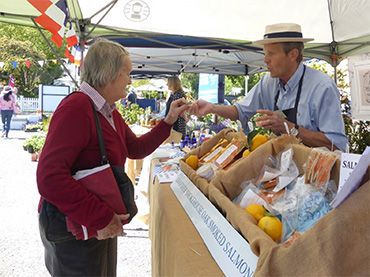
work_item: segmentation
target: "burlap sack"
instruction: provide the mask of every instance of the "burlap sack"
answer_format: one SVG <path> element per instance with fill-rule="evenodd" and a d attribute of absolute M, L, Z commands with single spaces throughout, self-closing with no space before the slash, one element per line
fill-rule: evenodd
<path fill-rule="evenodd" d="M 234 199 L 242 190 L 240 186 L 241 183 L 246 180 L 250 180 L 256 177 L 260 174 L 261 170 L 269 157 L 275 155 L 291 145 L 296 144 L 298 145 L 299 141 L 295 137 L 284 135 L 270 140 L 252 152 L 248 157 L 240 159 L 230 169 L 218 171 L 215 178 L 211 183 L 230 199 Z M 309 154 L 311 148 L 301 146 L 305 151 Z M 300 155 L 298 163 L 304 164 L 304 159 Z"/>
<path fill-rule="evenodd" d="M 198 148 L 194 149 L 185 156 L 180 162 L 180 168 L 198 188 L 202 191 L 205 196 L 208 196 L 208 190 L 209 182 L 205 179 L 201 177 L 196 174 L 195 170 L 185 163 L 186 158 L 190 155 L 195 155 L 200 158 L 210 151 L 220 140 L 221 138 L 225 138 L 230 142 L 236 133 L 233 129 L 228 128 L 221 131 L 217 134 L 204 142 Z"/>
<path fill-rule="evenodd" d="M 332 211 L 295 241 L 292 245 L 288 247 L 282 244 L 277 244 L 260 229 L 253 218 L 246 214 L 244 210 L 234 204 L 230 201 L 241 192 L 240 183 L 244 180 L 252 178 L 259 174 L 268 156 L 284 150 L 285 138 L 279 138 L 274 141 L 270 141 L 256 150 L 247 158 L 240 160 L 238 164 L 226 172 L 220 171 L 212 181 L 208 191 L 208 199 L 215 204 L 233 226 L 249 243 L 253 252 L 259 257 L 255 276 L 342 276 L 346 275 L 357 276 L 370 276 L 370 182 L 366 183 L 346 200 L 339 208 Z M 303 166 L 309 154 L 311 149 L 302 145 L 293 144 L 294 159 L 302 174 Z M 331 178 L 338 182 L 340 165 L 339 159 L 332 169 Z"/>
<path fill-rule="evenodd" d="M 262 247 L 255 276 L 370 276 L 370 180 L 364 184 L 356 191 L 338 208 L 333 210 L 318 222 L 309 230 L 303 234 L 300 238 L 287 248 L 281 245 L 272 247 Z"/>

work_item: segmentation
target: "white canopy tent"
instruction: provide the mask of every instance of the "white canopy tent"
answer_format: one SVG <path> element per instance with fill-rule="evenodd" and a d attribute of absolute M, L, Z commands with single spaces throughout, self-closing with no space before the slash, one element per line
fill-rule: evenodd
<path fill-rule="evenodd" d="M 263 38 L 265 25 L 282 22 L 293 22 L 301 25 L 305 37 L 311 37 L 315 39 L 313 43 L 307 45 L 307 55 L 332 61 L 332 54 L 337 54 L 339 59 L 346 56 L 370 50 L 370 1 L 366 0 L 241 0 L 224 0 L 215 1 L 199 0 L 176 1 L 172 0 L 135 0 L 131 1 L 91 0 L 78 0 L 79 5 L 84 17 L 90 19 L 92 24 L 97 24 L 121 29 L 142 30 L 160 33 L 185 35 L 203 37 L 222 38 L 236 40 L 242 40 L 248 43 Z M 97 14 L 99 6 L 104 8 Z"/>
<path fill-rule="evenodd" d="M 84 41 L 100 36 L 118 39 L 138 38 L 147 43 L 132 44 L 133 61 L 137 71 L 178 72 L 217 72 L 225 74 L 246 74 L 260 70 L 263 63 L 262 52 L 251 43 L 262 38 L 265 25 L 281 22 L 295 22 L 301 25 L 304 36 L 315 38 L 313 42 L 306 45 L 305 56 L 325 59 L 335 67 L 340 60 L 350 55 L 370 52 L 370 0 L 364 0 L 224 0 L 213 1 L 199 0 L 66 0 L 70 15 L 69 20 L 74 23 L 80 38 Z M 0 5 L 0 21 L 29 25 L 33 25 L 32 19 L 41 14 L 26 0 L 1 0 Z M 203 38 L 202 44 L 196 38 Z M 120 42 L 127 46 L 126 40 Z M 181 43 L 185 39 L 187 43 Z"/>

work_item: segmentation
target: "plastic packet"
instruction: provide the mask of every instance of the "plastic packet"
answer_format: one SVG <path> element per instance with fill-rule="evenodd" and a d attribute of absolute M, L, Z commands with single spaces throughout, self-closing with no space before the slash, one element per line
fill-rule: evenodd
<path fill-rule="evenodd" d="M 286 188 L 284 197 L 271 204 L 272 208 L 274 209 L 282 215 L 283 229 L 283 236 L 282 241 L 286 241 L 295 232 L 304 232 L 313 226 L 316 222 L 330 211 L 329 201 L 325 196 L 325 192 L 321 189 L 308 185 L 304 183 L 304 176 L 298 178 L 296 182 L 291 184 Z M 329 187 L 336 184 L 328 184 Z"/>
<path fill-rule="evenodd" d="M 334 164 L 339 157 L 338 153 L 330 151 L 325 148 L 314 148 L 311 152 L 305 165 L 304 164 L 305 172 L 305 183 L 310 184 L 318 188 L 322 187 L 329 181 L 330 177 L 331 170 Z"/>
<path fill-rule="evenodd" d="M 299 193 L 296 189 L 296 183 L 303 183 L 304 180 L 302 176 L 285 188 L 284 195 L 271 203 L 271 207 L 278 212 L 282 216 L 283 232 L 281 241 L 284 242 L 296 231 L 298 219 L 298 201 Z"/>
<path fill-rule="evenodd" d="M 206 163 L 202 165 L 196 170 L 196 172 L 200 177 L 204 178 L 208 181 L 211 181 L 215 175 L 215 174 L 217 170 L 217 166 L 211 163 Z"/>
<path fill-rule="evenodd" d="M 248 181 L 241 184 L 242 188 L 243 186 L 244 188 L 240 194 L 233 200 L 233 203 L 240 206 L 240 207 L 244 208 L 250 205 L 251 204 L 257 204 L 262 205 L 271 213 L 276 214 L 276 211 L 273 210 L 270 205 L 266 202 L 264 198 L 260 197 L 259 190 L 252 182 Z"/>
<path fill-rule="evenodd" d="M 299 171 L 293 159 L 293 148 L 288 148 L 288 149 L 279 153 L 276 158 L 274 157 L 270 157 L 265 165 L 262 170 L 260 175 L 257 179 L 256 183 L 261 185 L 264 189 L 272 189 L 272 191 L 276 193 L 278 192 L 287 186 L 298 177 Z M 272 187 L 271 181 L 275 181 L 275 186 Z"/>
<path fill-rule="evenodd" d="M 330 206 L 328 201 L 323 194 L 319 191 L 312 190 L 306 197 L 299 199 L 298 208 L 298 213 L 297 232 L 304 232 L 311 228 L 315 223 L 330 211 Z"/>

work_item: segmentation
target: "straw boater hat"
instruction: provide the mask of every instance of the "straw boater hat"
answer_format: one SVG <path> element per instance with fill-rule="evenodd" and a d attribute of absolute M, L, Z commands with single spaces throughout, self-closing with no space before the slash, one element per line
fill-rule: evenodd
<path fill-rule="evenodd" d="M 258 40 L 253 43 L 261 45 L 273 43 L 288 42 L 306 42 L 314 40 L 311 38 L 303 38 L 300 25 L 292 23 L 278 23 L 280 24 L 267 25 L 265 29 L 265 33 L 264 38 L 263 40 Z"/>

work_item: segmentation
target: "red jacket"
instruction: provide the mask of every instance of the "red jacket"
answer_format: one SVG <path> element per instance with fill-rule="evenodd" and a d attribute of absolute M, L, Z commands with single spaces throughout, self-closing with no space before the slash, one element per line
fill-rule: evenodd
<path fill-rule="evenodd" d="M 45 144 L 37 167 L 37 184 L 41 197 L 40 204 L 43 198 L 55 205 L 58 209 L 73 221 L 91 228 L 99 230 L 105 227 L 113 217 L 113 210 L 96 196 L 88 191 L 77 181 L 72 178 L 72 174 L 79 170 L 92 168 L 100 165 L 101 157 L 98 142 L 93 111 L 89 97 L 82 93 L 74 93 L 62 101 L 53 115 L 50 124 Z M 105 146 L 110 164 L 124 167 L 126 158 L 141 159 L 153 152 L 170 134 L 171 126 L 162 121 L 148 133 L 137 138 L 124 121 L 118 111 L 114 109 L 113 116 L 116 132 L 106 119 L 99 112 L 98 115 L 101 123 Z"/>

